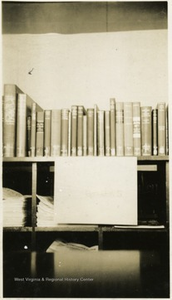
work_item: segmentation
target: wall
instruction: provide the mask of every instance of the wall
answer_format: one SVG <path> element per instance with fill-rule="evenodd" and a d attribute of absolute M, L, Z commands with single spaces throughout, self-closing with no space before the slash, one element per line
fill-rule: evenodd
<path fill-rule="evenodd" d="M 117 101 L 141 101 L 142 104 L 155 106 L 158 101 L 168 101 L 168 72 L 167 49 L 167 30 L 146 30 L 142 31 L 130 31 L 107 33 L 91 33 L 66 35 L 60 34 L 3 34 L 3 83 L 15 83 L 28 94 L 44 108 L 58 108 L 69 107 L 73 104 L 83 104 L 87 107 L 92 107 L 96 102 L 101 109 L 109 109 L 109 97 L 115 97 Z M 31 76 L 28 72 L 33 69 Z"/>

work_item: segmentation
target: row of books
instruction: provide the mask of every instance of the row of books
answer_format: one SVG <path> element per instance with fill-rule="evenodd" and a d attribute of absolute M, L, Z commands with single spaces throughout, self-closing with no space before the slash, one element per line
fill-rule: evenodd
<path fill-rule="evenodd" d="M 17 93 L 13 85 L 5 85 L 3 107 L 3 153 L 4 157 L 46 156 L 143 156 L 157 155 L 164 156 L 169 154 L 169 137 L 168 114 L 168 107 L 165 102 L 157 103 L 156 109 L 149 106 L 141 106 L 141 102 L 116 102 L 115 98 L 109 99 L 109 110 L 100 110 L 96 104 L 91 108 L 85 109 L 85 107 L 80 105 L 72 105 L 70 109 L 60 109 L 44 110 L 40 109 L 34 101 L 31 103 L 29 111 L 27 105 L 27 95 L 23 93 Z"/>

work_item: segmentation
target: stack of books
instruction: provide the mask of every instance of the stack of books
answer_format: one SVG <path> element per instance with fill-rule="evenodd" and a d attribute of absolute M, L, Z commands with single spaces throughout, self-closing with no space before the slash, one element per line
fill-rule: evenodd
<path fill-rule="evenodd" d="M 14 226 L 18 227 L 22 227 L 27 225 L 27 218 L 28 208 L 27 199 L 29 199 L 20 193 L 12 189 L 7 188 L 3 188 L 3 226 L 6 227 L 14 227 Z"/>
<path fill-rule="evenodd" d="M 37 195 L 38 200 L 37 209 L 36 218 L 37 216 L 37 226 L 40 227 L 49 227 L 58 225 L 54 222 L 54 207 L 53 202 L 54 204 L 53 198 L 49 196 L 43 196 Z"/>
<path fill-rule="evenodd" d="M 15 85 L 5 85 L 3 103 L 3 153 L 4 157 L 12 157 L 16 156 L 20 157 L 29 156 L 109 156 L 162 156 L 169 155 L 169 136 L 168 113 L 168 106 L 165 102 L 157 103 L 157 107 L 148 106 L 144 106 L 139 102 L 119 102 L 114 98 L 109 98 L 109 108 L 106 110 L 99 109 L 96 103 L 92 108 L 86 108 L 81 105 L 73 105 L 69 108 L 42 110 L 33 100 L 28 110 L 27 99 L 27 95 L 16 91 Z"/>

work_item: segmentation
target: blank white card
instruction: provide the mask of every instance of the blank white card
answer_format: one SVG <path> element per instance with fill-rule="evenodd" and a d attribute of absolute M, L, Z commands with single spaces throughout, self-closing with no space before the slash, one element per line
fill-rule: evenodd
<path fill-rule="evenodd" d="M 72 224 L 100 224 L 133 225 L 137 225 L 137 157 L 60 157 L 55 159 L 55 180 L 54 203 L 55 221 L 59 224 L 63 223 Z"/>

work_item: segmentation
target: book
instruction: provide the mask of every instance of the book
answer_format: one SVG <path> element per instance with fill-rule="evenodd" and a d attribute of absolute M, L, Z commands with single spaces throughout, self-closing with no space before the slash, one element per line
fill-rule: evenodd
<path fill-rule="evenodd" d="M 124 105 L 124 155 L 127 156 L 133 156 L 134 152 L 133 139 L 133 106 L 132 102 L 125 102 Z"/>
<path fill-rule="evenodd" d="M 32 103 L 31 112 L 31 144 L 30 148 L 31 156 L 34 157 L 36 153 L 36 103 L 34 102 Z"/>
<path fill-rule="evenodd" d="M 71 111 L 69 111 L 68 116 L 68 140 L 67 151 L 67 155 L 70 156 L 71 156 Z"/>
<path fill-rule="evenodd" d="M 105 156 L 110 156 L 111 154 L 111 148 L 110 141 L 111 137 L 110 124 L 110 111 L 107 111 L 106 109 L 105 114 Z"/>
<path fill-rule="evenodd" d="M 166 155 L 169 155 L 169 117 L 168 106 L 167 104 L 166 111 Z"/>
<path fill-rule="evenodd" d="M 165 155 L 166 151 L 166 104 L 163 102 L 157 104 L 158 114 L 158 155 L 162 156 Z"/>
<path fill-rule="evenodd" d="M 45 110 L 44 113 L 44 156 L 50 156 L 51 152 L 51 111 L 49 110 Z"/>
<path fill-rule="evenodd" d="M 116 102 L 116 155 L 119 156 L 124 156 L 124 103 L 122 102 Z"/>
<path fill-rule="evenodd" d="M 68 154 L 68 144 L 69 134 L 68 136 L 69 128 L 69 109 L 64 109 L 66 108 L 62 109 L 62 114 L 61 131 L 61 155 L 63 156 L 67 156 Z"/>
<path fill-rule="evenodd" d="M 87 156 L 87 115 L 84 115 L 83 118 L 83 156 Z"/>
<path fill-rule="evenodd" d="M 85 111 L 85 110 L 83 106 L 78 106 L 78 121 L 77 136 L 77 156 L 82 156 L 83 154 L 83 118 Z"/>
<path fill-rule="evenodd" d="M 16 156 L 19 157 L 25 157 L 26 155 L 26 94 L 22 94 L 20 93 L 18 94 L 17 105 L 17 112 L 16 123 L 17 127 L 16 134 Z"/>
<path fill-rule="evenodd" d="M 31 116 L 27 116 L 26 125 L 26 155 L 30 157 L 31 155 Z"/>
<path fill-rule="evenodd" d="M 140 102 L 133 102 L 133 142 L 134 152 L 134 156 L 141 156 L 141 127 L 140 110 Z"/>
<path fill-rule="evenodd" d="M 36 129 L 36 156 L 43 156 L 44 150 L 43 152 L 44 148 L 44 112 L 42 111 L 43 112 L 39 111 L 41 112 L 37 112 Z"/>
<path fill-rule="evenodd" d="M 89 156 L 93 156 L 94 154 L 94 109 L 90 108 L 88 109 L 87 110 L 87 136 L 88 150 L 88 154 Z"/>
<path fill-rule="evenodd" d="M 53 109 L 51 113 L 51 156 L 60 156 L 61 154 L 61 109 Z"/>
<path fill-rule="evenodd" d="M 99 109 L 96 103 L 94 106 L 94 156 L 97 156 L 98 152 L 98 113 Z"/>
<path fill-rule="evenodd" d="M 142 152 L 142 156 L 150 156 L 152 153 L 152 122 L 151 118 L 152 112 L 152 107 L 150 106 L 142 106 L 141 109 L 141 125 L 142 141 L 141 148 Z"/>
<path fill-rule="evenodd" d="M 104 131 L 105 131 L 104 126 L 105 126 L 104 119 L 104 110 L 98 110 L 98 156 L 104 156 L 105 152 L 105 146 Z"/>
<path fill-rule="evenodd" d="M 152 153 L 154 156 L 158 155 L 158 113 L 157 109 L 153 109 L 152 112 Z"/>
<path fill-rule="evenodd" d="M 4 96 L 3 115 L 3 156 L 6 157 L 13 157 L 15 156 L 15 152 L 16 142 L 15 144 L 16 138 L 16 90 L 16 86 L 13 84 L 5 84 L 4 87 Z"/>
<path fill-rule="evenodd" d="M 111 156 L 115 156 L 116 154 L 116 102 L 115 98 L 110 98 L 110 138 L 111 152 Z"/>
<path fill-rule="evenodd" d="M 75 105 L 74 104 L 71 108 L 71 154 L 72 156 L 76 156 L 77 150 L 77 127 L 78 111 L 78 107 Z"/>

